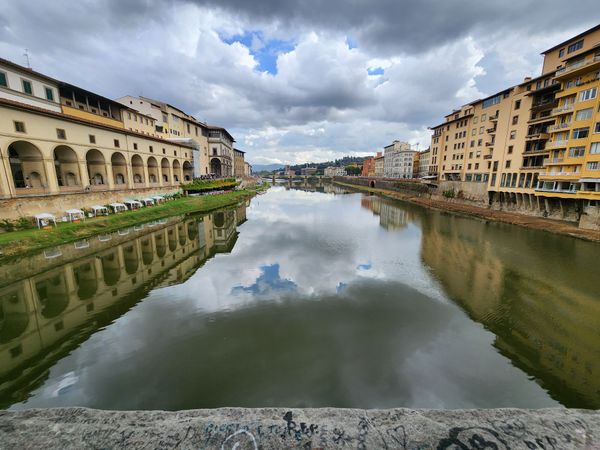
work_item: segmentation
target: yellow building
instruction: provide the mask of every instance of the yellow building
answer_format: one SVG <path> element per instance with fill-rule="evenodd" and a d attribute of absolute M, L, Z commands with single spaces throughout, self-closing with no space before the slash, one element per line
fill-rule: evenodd
<path fill-rule="evenodd" d="M 488 203 L 494 207 L 576 221 L 585 220 L 585 225 L 600 229 L 600 215 L 598 208 L 600 197 L 600 112 L 598 104 L 598 92 L 600 88 L 600 49 L 596 46 L 600 39 L 599 25 L 544 52 L 543 74 L 535 78 L 527 78 L 520 84 L 465 105 L 446 116 L 444 122 L 431 128 L 433 132 L 431 143 L 431 173 L 436 169 L 440 182 L 459 182 L 462 190 L 474 192 L 471 183 L 484 183 L 485 189 L 479 188 L 480 200 Z"/>

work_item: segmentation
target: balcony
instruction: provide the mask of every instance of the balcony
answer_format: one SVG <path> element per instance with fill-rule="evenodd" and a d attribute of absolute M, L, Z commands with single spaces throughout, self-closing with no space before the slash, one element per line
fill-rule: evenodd
<path fill-rule="evenodd" d="M 490 154 L 488 155 L 484 155 L 483 159 L 488 160 L 492 159 L 492 156 L 494 156 Z"/>
<path fill-rule="evenodd" d="M 600 66 L 600 54 L 596 54 L 585 59 L 571 64 L 561 69 L 556 72 L 555 77 L 558 80 L 569 77 L 572 77 L 577 75 L 588 71 Z"/>
<path fill-rule="evenodd" d="M 495 142 L 486 142 L 485 145 L 487 147 L 493 147 L 495 144 Z"/>
<path fill-rule="evenodd" d="M 572 126 L 572 122 L 568 121 L 570 122 L 566 122 L 553 125 L 548 127 L 547 130 L 549 132 L 554 132 L 564 130 L 569 128 Z"/>
<path fill-rule="evenodd" d="M 564 162 L 564 158 L 554 157 L 556 158 L 545 158 L 543 162 L 544 164 L 545 165 L 560 164 Z"/>
<path fill-rule="evenodd" d="M 521 165 L 520 170 L 537 170 L 544 169 L 544 166 L 542 165 L 537 165 L 533 166 L 522 166 Z"/>
<path fill-rule="evenodd" d="M 541 148 L 543 149 L 529 149 L 524 151 L 523 154 L 526 155 L 532 155 L 539 154 L 548 153 L 548 150 L 545 148 Z"/>
<path fill-rule="evenodd" d="M 544 132 L 531 132 L 533 133 L 526 135 L 526 140 L 546 140 L 550 137 L 548 133 Z"/>
<path fill-rule="evenodd" d="M 498 114 L 496 114 L 489 117 L 490 122 L 491 121 L 497 121 L 498 119 Z"/>
<path fill-rule="evenodd" d="M 560 148 L 566 148 L 568 141 L 564 140 L 562 141 L 555 141 L 549 142 L 546 144 L 546 148 L 555 148 L 553 149 Z"/>
<path fill-rule="evenodd" d="M 570 105 L 565 105 L 552 109 L 551 113 L 552 115 L 556 115 L 565 114 L 573 111 L 575 106 L 574 104 L 568 104 Z"/>
<path fill-rule="evenodd" d="M 495 134 L 497 130 L 497 128 L 495 127 L 491 127 L 493 128 L 489 128 L 485 131 L 490 134 Z"/>

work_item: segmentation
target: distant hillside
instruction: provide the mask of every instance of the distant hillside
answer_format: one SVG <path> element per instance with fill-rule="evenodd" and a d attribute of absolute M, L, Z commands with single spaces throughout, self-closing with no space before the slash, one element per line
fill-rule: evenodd
<path fill-rule="evenodd" d="M 280 164 L 269 164 L 265 165 L 257 164 L 252 166 L 253 173 L 254 172 L 260 172 L 264 171 L 271 172 L 276 170 L 280 170 L 284 168 L 284 165 Z"/>
<path fill-rule="evenodd" d="M 319 163 L 312 163 L 302 164 L 290 166 L 291 170 L 300 170 L 305 167 L 315 167 L 320 170 L 322 170 L 329 166 L 337 166 L 344 167 L 351 164 L 355 163 L 362 164 L 367 157 L 343 157 L 343 158 L 332 161 L 323 162 Z"/>

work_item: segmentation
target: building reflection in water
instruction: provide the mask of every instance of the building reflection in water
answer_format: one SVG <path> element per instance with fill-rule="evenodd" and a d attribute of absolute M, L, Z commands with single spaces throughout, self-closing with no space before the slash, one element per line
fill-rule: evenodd
<path fill-rule="evenodd" d="M 381 227 L 389 231 L 400 230 L 406 228 L 408 224 L 416 220 L 418 218 L 414 208 L 410 206 L 402 207 L 397 203 L 395 203 L 374 195 L 364 195 L 361 199 L 361 206 L 364 208 L 372 211 L 374 215 L 379 216 Z"/>
<path fill-rule="evenodd" d="M 488 224 L 470 219 L 438 213 L 422 215 L 422 259 L 442 285 L 448 296 L 466 311 L 470 316 L 496 335 L 494 345 L 499 351 L 532 377 L 554 397 L 570 407 L 569 402 L 595 409 L 600 407 L 600 304 L 596 280 L 589 276 L 589 268 L 597 265 L 597 248 L 586 242 L 499 224 Z M 556 264 L 556 260 L 562 260 L 565 264 Z"/>
<path fill-rule="evenodd" d="M 118 318 L 155 288 L 182 283 L 216 253 L 231 252 L 237 239 L 236 227 L 246 221 L 246 204 L 241 204 L 236 208 L 192 218 L 174 218 L 120 231 L 108 237 L 90 239 L 86 244 L 67 244 L 56 249 L 63 256 L 47 260 L 44 253 L 0 267 L 0 280 L 18 280 L 6 285 L 0 284 L 0 407 L 6 407 L 15 402 L 24 400 L 33 389 L 42 384 L 53 364 L 72 350 L 97 330 Z"/>

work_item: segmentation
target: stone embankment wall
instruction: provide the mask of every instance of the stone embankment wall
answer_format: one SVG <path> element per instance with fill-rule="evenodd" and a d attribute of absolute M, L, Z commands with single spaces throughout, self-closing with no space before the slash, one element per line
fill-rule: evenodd
<path fill-rule="evenodd" d="M 336 177 L 335 180 L 345 183 L 399 192 L 414 197 L 422 197 L 444 202 L 464 204 L 495 210 L 537 217 L 541 217 L 573 223 L 583 229 L 594 230 L 600 230 L 600 206 L 589 206 L 582 200 L 538 197 L 532 194 L 500 192 L 488 193 L 486 183 L 476 183 L 453 181 L 437 181 L 437 186 L 410 180 L 399 180 L 359 177 Z"/>
<path fill-rule="evenodd" d="M 175 187 L 152 187 L 154 188 L 137 189 L 133 190 L 127 189 L 123 190 L 103 191 L 92 191 L 84 193 L 65 193 L 58 195 L 49 195 L 15 198 L 0 200 L 0 219 L 6 219 L 13 220 L 22 217 L 31 217 L 36 214 L 44 212 L 54 214 L 58 217 L 65 215 L 65 210 L 77 208 L 79 209 L 88 208 L 95 205 L 104 205 L 117 202 L 121 202 L 126 199 L 139 199 L 154 195 L 160 195 L 177 192 L 179 189 Z"/>
<path fill-rule="evenodd" d="M 600 449 L 600 413 L 592 411 L 561 409 L 529 410 L 506 409 L 486 410 L 415 410 L 401 409 L 379 410 L 337 409 L 286 409 L 280 408 L 191 410 L 175 412 L 153 411 L 104 411 L 79 408 L 66 408 L 15 412 L 0 411 L 0 449 L 42 448 L 58 450 L 63 449 L 227 449 L 249 450 L 288 449 L 396 449 L 411 450 L 482 449 L 513 450 L 524 449 L 587 450 Z"/>

